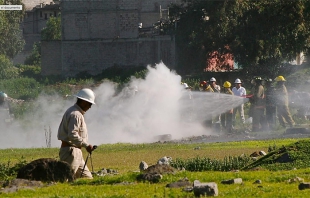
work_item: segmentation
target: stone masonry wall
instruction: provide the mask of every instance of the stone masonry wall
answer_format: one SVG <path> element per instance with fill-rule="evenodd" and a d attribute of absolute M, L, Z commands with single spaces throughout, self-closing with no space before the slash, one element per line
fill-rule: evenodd
<path fill-rule="evenodd" d="M 46 44 L 42 49 L 42 54 L 54 52 L 49 58 L 48 56 L 42 57 L 42 74 L 46 75 L 59 73 L 64 75 L 73 76 L 81 72 L 87 71 L 91 74 L 99 74 L 105 69 L 114 65 L 123 66 L 145 66 L 149 64 L 153 65 L 162 61 L 170 68 L 174 68 L 175 64 L 175 44 L 173 39 L 169 36 L 156 36 L 145 38 L 139 38 L 138 23 L 142 22 L 144 27 L 151 26 L 159 20 L 159 8 L 166 9 L 170 3 L 177 3 L 182 0 L 61 0 L 61 6 L 62 28 L 62 36 L 61 47 L 56 44 Z M 61 52 L 59 55 L 58 50 Z"/>
<path fill-rule="evenodd" d="M 61 41 L 41 41 L 41 59 L 42 63 L 41 64 L 41 74 L 44 75 L 61 75 L 62 73 L 61 54 Z"/>
<path fill-rule="evenodd" d="M 166 1 L 168 0 L 90 0 L 86 1 L 80 0 L 61 0 L 62 24 L 63 28 L 62 36 L 63 40 L 90 40 L 99 39 L 122 38 L 138 38 L 138 23 L 142 22 L 146 27 L 151 25 L 159 20 L 160 6 L 164 11 L 172 2 L 176 3 L 182 0 Z"/>
<path fill-rule="evenodd" d="M 167 66 L 173 67 L 175 63 L 174 55 L 174 44 L 169 35 L 159 38 L 151 38 L 138 41 L 138 39 L 120 40 L 112 42 L 108 41 L 68 41 L 62 42 L 62 46 L 63 54 L 62 52 L 63 65 L 62 72 L 69 76 L 73 76 L 80 72 L 87 72 L 94 75 L 101 73 L 105 69 L 115 65 L 127 67 L 128 66 L 146 66 L 149 64 L 153 64 L 158 63 L 162 60 Z"/>

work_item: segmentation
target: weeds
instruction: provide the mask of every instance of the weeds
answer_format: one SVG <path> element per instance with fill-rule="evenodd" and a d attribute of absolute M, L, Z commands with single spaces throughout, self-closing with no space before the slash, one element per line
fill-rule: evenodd
<path fill-rule="evenodd" d="M 196 157 L 197 158 L 187 159 L 183 160 L 179 158 L 173 161 L 172 160 L 171 166 L 175 168 L 180 169 L 185 168 L 185 170 L 190 171 L 227 171 L 236 170 L 240 169 L 254 161 L 250 157 L 244 156 L 240 156 L 236 157 L 232 156 L 227 156 L 222 160 L 215 159 Z"/>
<path fill-rule="evenodd" d="M 9 161 L 6 163 L 1 163 L 0 166 L 0 180 L 7 180 L 11 178 L 16 176 L 20 168 L 27 164 L 26 160 L 22 159 L 19 162 L 12 166 L 11 165 L 11 161 Z"/>

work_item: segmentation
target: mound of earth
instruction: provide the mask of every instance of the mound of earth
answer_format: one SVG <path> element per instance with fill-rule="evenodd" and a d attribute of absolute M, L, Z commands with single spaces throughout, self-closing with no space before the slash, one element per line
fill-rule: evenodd
<path fill-rule="evenodd" d="M 49 158 L 42 158 L 31 162 L 20 169 L 17 175 L 17 178 L 24 179 L 40 181 L 48 182 L 51 181 L 55 182 L 60 181 L 60 182 L 73 181 L 74 179 L 74 175 L 68 163 Z"/>
<path fill-rule="evenodd" d="M 248 170 L 255 169 L 259 167 L 264 168 L 270 170 L 289 170 L 295 168 L 306 168 L 309 166 L 310 158 L 310 140 L 302 140 L 295 143 L 291 144 L 287 146 L 282 146 L 282 147 L 270 152 L 265 156 L 261 158 L 247 166 L 242 169 L 244 170 Z"/>

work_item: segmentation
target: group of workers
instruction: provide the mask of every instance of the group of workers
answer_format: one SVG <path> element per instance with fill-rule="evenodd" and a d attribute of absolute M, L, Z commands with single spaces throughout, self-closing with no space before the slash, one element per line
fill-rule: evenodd
<path fill-rule="evenodd" d="M 216 84 L 216 80 L 213 76 L 209 81 L 201 81 L 199 86 L 199 90 L 201 91 L 217 93 L 221 93 L 238 96 L 245 98 L 249 98 L 250 105 L 248 117 L 252 117 L 252 131 L 254 132 L 266 130 L 272 130 L 275 128 L 276 118 L 276 112 L 279 119 L 280 125 L 284 127 L 288 126 L 293 127 L 295 123 L 290 113 L 289 107 L 288 94 L 285 84 L 286 80 L 283 76 L 277 76 L 274 80 L 270 79 L 263 79 L 260 77 L 254 77 L 251 82 L 252 87 L 249 95 L 246 90 L 242 85 L 242 81 L 238 78 L 234 81 L 234 85 L 233 87 L 229 81 L 225 81 L 222 86 L 222 87 Z M 220 122 L 223 130 L 229 133 L 232 133 L 234 129 L 234 124 L 236 120 L 236 115 L 239 111 L 240 118 L 242 123 L 245 123 L 244 104 L 240 105 L 223 113 L 219 116 Z M 275 86 L 273 85 L 275 80 Z"/>
<path fill-rule="evenodd" d="M 200 84 L 200 91 L 204 91 L 228 94 L 243 97 L 248 97 L 251 105 L 249 116 L 253 118 L 252 127 L 252 131 L 258 131 L 263 130 L 265 126 L 274 127 L 275 121 L 275 114 L 277 109 L 280 124 L 284 127 L 287 122 L 290 126 L 294 126 L 294 122 L 290 114 L 288 106 L 288 94 L 284 83 L 286 81 L 283 76 L 279 76 L 274 80 L 277 82 L 275 88 L 272 84 L 272 79 L 267 79 L 265 86 L 263 84 L 263 79 L 259 77 L 255 77 L 252 81 L 253 87 L 251 91 L 251 95 L 247 95 L 246 90 L 242 85 L 241 81 L 238 77 L 234 82 L 235 86 L 232 88 L 230 81 L 225 81 L 222 88 L 216 84 L 216 80 L 213 76 L 209 81 L 202 81 Z M 86 88 L 82 89 L 76 94 L 77 100 L 75 104 L 67 109 L 63 116 L 59 127 L 57 136 L 61 143 L 61 147 L 59 153 L 60 160 L 68 163 L 71 167 L 73 169 L 75 178 L 83 177 L 91 179 L 92 175 L 85 163 L 81 149 L 84 147 L 90 155 L 95 148 L 96 147 L 88 143 L 88 133 L 86 124 L 84 119 L 84 115 L 91 107 L 95 102 L 95 94 L 91 89 Z M 243 103 L 242 105 L 223 113 L 220 116 L 222 126 L 226 131 L 231 132 L 233 131 L 233 122 L 238 111 L 242 122 L 245 123 L 244 108 Z M 0 105 L 3 105 L 7 95 L 0 91 Z M 186 88 L 191 88 L 185 83 L 183 83 Z M 264 114 L 266 112 L 266 119 L 264 119 Z"/>

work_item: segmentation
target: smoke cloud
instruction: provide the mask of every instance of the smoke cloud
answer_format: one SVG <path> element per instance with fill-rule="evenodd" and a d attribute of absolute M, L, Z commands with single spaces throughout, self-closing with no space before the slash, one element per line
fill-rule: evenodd
<path fill-rule="evenodd" d="M 109 81 L 105 81 L 98 87 L 94 91 L 96 95 L 96 104 L 86 112 L 85 117 L 89 134 L 89 143 L 98 145 L 106 143 L 118 143 L 122 142 L 133 143 L 144 143 L 157 141 L 156 137 L 161 135 L 170 134 L 173 139 L 179 139 L 185 137 L 201 135 L 212 135 L 212 130 L 203 126 L 204 121 L 211 118 L 217 117 L 222 113 L 245 102 L 242 98 L 225 94 L 220 94 L 200 92 L 191 92 L 185 89 L 181 83 L 181 77 L 169 69 L 162 62 L 154 67 L 147 66 L 148 72 L 145 79 L 137 79 L 133 77 L 126 88 L 118 92 L 114 83 Z M 77 101 L 74 97 L 66 100 L 59 96 L 48 97 L 42 94 L 36 102 L 37 107 L 35 111 L 24 120 L 6 127 L 2 125 L 2 136 L 0 140 L 0 148 L 46 147 L 49 134 L 51 131 L 51 147 L 60 147 L 60 142 L 57 138 L 57 131 L 64 112 Z"/>

